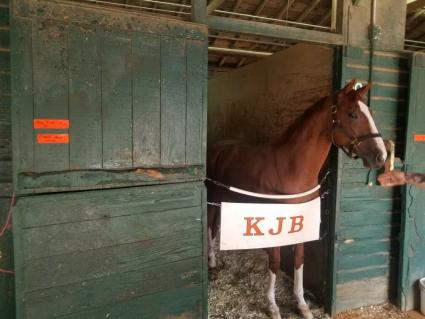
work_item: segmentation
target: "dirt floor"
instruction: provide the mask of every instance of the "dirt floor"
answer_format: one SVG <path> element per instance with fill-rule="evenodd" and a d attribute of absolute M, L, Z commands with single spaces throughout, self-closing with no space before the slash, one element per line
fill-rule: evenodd
<path fill-rule="evenodd" d="M 265 294 L 268 276 L 268 267 L 267 254 L 262 250 L 248 250 L 246 251 L 229 251 L 217 252 L 217 269 L 209 271 L 209 319 L 269 319 Z M 301 318 L 297 312 L 295 300 L 292 293 L 292 279 L 280 272 L 277 277 L 276 288 L 276 301 L 280 308 L 282 318 L 291 319 L 297 319 Z M 377 306 L 365 307 L 351 311 L 338 314 L 335 319 L 359 319 L 363 318 L 384 319 L 409 319 L 408 315 L 399 311 L 392 305 L 381 305 Z M 305 295 L 313 313 L 315 319 L 330 318 L 314 302 L 314 297 L 307 291 Z"/>

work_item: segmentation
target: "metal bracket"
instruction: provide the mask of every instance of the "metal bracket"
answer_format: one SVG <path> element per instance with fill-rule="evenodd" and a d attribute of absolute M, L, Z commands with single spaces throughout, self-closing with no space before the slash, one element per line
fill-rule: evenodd
<path fill-rule="evenodd" d="M 374 24 L 376 25 L 371 25 L 370 29 L 370 33 L 369 35 L 371 40 L 372 40 L 376 41 L 380 39 L 382 34 L 382 26 L 378 25 Z"/>

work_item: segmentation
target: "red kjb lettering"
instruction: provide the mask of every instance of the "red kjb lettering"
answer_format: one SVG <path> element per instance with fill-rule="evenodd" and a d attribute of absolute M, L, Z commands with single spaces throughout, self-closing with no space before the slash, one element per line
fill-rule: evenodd
<path fill-rule="evenodd" d="M 300 215 L 301 216 L 296 216 L 290 217 L 292 221 L 291 230 L 288 232 L 291 233 L 300 232 L 303 228 L 303 224 L 304 216 Z"/>
<path fill-rule="evenodd" d="M 246 226 L 246 232 L 242 235 L 245 236 L 261 236 L 265 234 L 263 233 L 262 233 L 257 224 L 261 221 L 265 219 L 264 217 L 255 217 L 255 222 L 253 224 L 252 222 L 254 218 L 254 217 L 246 217 L 243 219 L 245 219 L 247 223 Z M 253 229 L 255 233 L 251 233 Z"/>
<path fill-rule="evenodd" d="M 278 221 L 278 228 L 276 232 L 274 232 L 272 228 L 270 229 L 269 230 L 269 234 L 272 235 L 277 235 L 281 233 L 283 228 L 283 221 L 287 218 L 283 217 L 276 217 L 276 218 Z"/>

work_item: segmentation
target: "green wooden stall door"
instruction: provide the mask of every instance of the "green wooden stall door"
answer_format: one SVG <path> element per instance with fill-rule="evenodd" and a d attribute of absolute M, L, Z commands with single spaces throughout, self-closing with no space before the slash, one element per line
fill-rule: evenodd
<path fill-rule="evenodd" d="M 401 248 L 402 246 L 400 264 L 401 268 L 399 286 L 399 302 L 402 309 L 407 310 L 413 309 L 419 307 L 419 279 L 425 276 L 425 201 L 424 190 L 409 186 L 404 187 L 403 216 L 402 221 Z M 409 108 L 408 122 L 406 138 L 405 163 L 405 167 L 407 171 L 425 173 L 425 63 L 425 54 L 418 53 L 413 55 L 411 70 Z"/>
<path fill-rule="evenodd" d="M 207 275 L 204 225 L 206 213 L 203 179 L 205 172 L 205 132 L 207 61 L 207 31 L 205 26 L 128 11 L 67 1 L 16 0 L 12 12 L 12 116 L 14 188 L 18 196 L 13 218 L 17 318 L 120 318 L 127 319 L 190 318 L 207 318 Z"/>

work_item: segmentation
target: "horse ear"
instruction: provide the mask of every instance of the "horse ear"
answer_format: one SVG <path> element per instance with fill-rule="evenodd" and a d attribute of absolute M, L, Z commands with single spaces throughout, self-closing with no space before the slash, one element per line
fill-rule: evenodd
<path fill-rule="evenodd" d="M 361 88 L 356 91 L 357 96 L 362 97 L 369 91 L 372 86 L 372 82 L 369 82 L 367 85 Z"/>
<path fill-rule="evenodd" d="M 354 77 L 342 90 L 344 94 L 349 94 L 353 89 L 354 85 L 357 81 L 356 77 L 355 79 Z"/>

